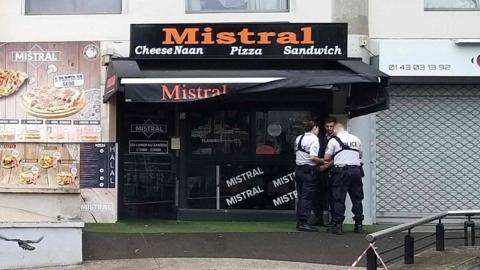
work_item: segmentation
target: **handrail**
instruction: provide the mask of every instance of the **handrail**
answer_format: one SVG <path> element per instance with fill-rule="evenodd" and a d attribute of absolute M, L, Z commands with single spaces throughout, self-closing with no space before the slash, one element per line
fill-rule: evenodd
<path fill-rule="evenodd" d="M 459 210 L 455 211 L 447 211 L 428 216 L 420 219 L 403 224 L 398 225 L 381 231 L 369 234 L 366 237 L 366 241 L 373 242 L 379 239 L 384 238 L 393 234 L 414 228 L 414 227 L 422 225 L 428 223 L 432 221 L 441 219 L 447 216 L 471 216 L 480 215 L 480 210 Z"/>

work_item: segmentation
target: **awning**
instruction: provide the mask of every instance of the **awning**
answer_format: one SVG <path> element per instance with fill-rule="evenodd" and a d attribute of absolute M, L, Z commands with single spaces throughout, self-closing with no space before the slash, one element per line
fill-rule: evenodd
<path fill-rule="evenodd" d="M 273 91 L 282 91 L 282 89 L 311 89 L 318 90 L 320 95 L 324 91 L 331 91 L 339 85 L 349 85 L 350 92 L 347 101 L 347 112 L 351 118 L 388 108 L 388 94 L 386 88 L 388 84 L 388 75 L 358 60 L 346 60 L 338 61 L 327 69 L 196 69 L 171 69 L 161 69 L 163 67 L 143 69 L 137 61 L 130 59 L 113 59 L 108 68 L 106 90 L 104 97 L 104 103 L 120 89 L 125 92 L 125 101 L 130 102 L 189 102 L 219 97 L 226 98 L 238 95 L 251 95 Z"/>

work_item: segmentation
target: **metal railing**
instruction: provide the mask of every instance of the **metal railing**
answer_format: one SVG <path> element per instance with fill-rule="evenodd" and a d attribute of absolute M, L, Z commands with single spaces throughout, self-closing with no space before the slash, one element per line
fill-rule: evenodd
<path fill-rule="evenodd" d="M 480 216 L 480 210 L 462 210 L 460 211 L 447 211 L 432 215 L 410 222 L 402 224 L 377 232 L 367 235 L 365 239 L 371 243 L 370 247 L 367 251 L 367 270 L 376 270 L 378 265 L 377 258 L 377 252 L 381 255 L 397 250 L 403 247 L 404 251 L 402 255 L 392 258 L 385 262 L 386 263 L 396 260 L 404 256 L 404 264 L 414 264 L 414 258 L 415 252 L 429 247 L 435 244 L 436 251 L 445 251 L 445 240 L 459 239 L 463 239 L 465 246 L 475 246 L 475 224 L 471 217 L 476 216 Z M 464 217 L 467 219 L 463 225 L 463 236 L 459 238 L 445 238 L 445 231 L 455 231 L 460 229 L 445 229 L 442 219 L 455 216 L 460 217 Z M 373 245 L 376 241 L 404 231 L 408 232 L 407 233 L 404 238 L 404 244 L 379 252 L 374 249 Z M 412 229 L 419 226 L 429 223 L 438 220 L 438 223 L 435 227 L 435 233 L 429 234 L 420 238 L 415 240 L 412 234 Z M 433 236 L 435 236 L 435 241 L 415 250 L 415 245 L 414 244 Z"/>

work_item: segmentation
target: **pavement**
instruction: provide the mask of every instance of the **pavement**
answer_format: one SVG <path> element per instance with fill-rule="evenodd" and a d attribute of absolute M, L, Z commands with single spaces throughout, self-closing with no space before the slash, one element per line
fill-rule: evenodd
<path fill-rule="evenodd" d="M 368 243 L 365 239 L 365 235 L 348 232 L 341 236 L 330 234 L 323 231 L 318 233 L 295 232 L 291 233 L 160 233 L 138 234 L 106 233 L 100 233 L 84 232 L 83 239 L 83 260 L 105 260 L 151 258 L 226 258 L 272 260 L 333 265 L 350 265 L 367 248 Z M 403 240 L 399 236 L 399 241 Z M 391 243 L 396 241 L 387 241 Z"/>
<path fill-rule="evenodd" d="M 341 266 L 304 263 L 266 260 L 244 259 L 222 258 L 147 258 L 143 259 L 131 259 L 109 260 L 85 261 L 83 265 L 36 268 L 43 270 L 91 270 L 95 269 L 108 270 L 120 269 L 131 270 L 209 270 L 300 270 L 346 270 L 348 267 Z M 364 268 L 354 268 L 357 269 L 366 269 Z"/>
<path fill-rule="evenodd" d="M 49 270 L 70 269 L 76 270 L 95 269 L 107 270 L 112 269 L 130 269 L 141 270 L 145 269 L 210 270 L 242 270 L 247 269 L 260 270 L 315 269 L 328 270 L 347 269 L 362 253 L 367 248 L 368 243 L 365 239 L 365 234 L 356 234 L 347 230 L 342 236 L 326 233 L 323 227 L 319 233 L 298 232 L 280 233 L 109 233 L 83 232 L 83 252 L 84 264 L 76 266 L 67 266 L 44 268 Z M 404 237 L 404 233 L 399 233 L 378 241 L 377 245 L 379 252 L 401 245 Z M 413 234 L 419 241 L 417 247 L 430 244 L 434 239 L 431 233 L 418 232 Z M 387 261 L 398 256 L 403 252 L 403 247 L 382 256 L 383 260 Z M 361 259 L 357 269 L 365 269 L 365 259 Z M 447 246 L 453 246 L 453 241 L 448 241 Z M 431 236 L 422 240 L 426 236 Z M 417 267 L 421 265 L 416 263 Z"/>

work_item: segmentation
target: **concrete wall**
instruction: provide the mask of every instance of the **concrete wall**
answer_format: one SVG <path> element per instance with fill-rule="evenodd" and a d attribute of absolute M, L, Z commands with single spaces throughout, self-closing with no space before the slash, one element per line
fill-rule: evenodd
<path fill-rule="evenodd" d="M 480 27 L 478 27 L 480 20 L 480 11 L 424 11 L 424 0 L 369 0 L 369 24 L 370 38 L 376 39 L 389 38 L 480 38 Z"/>
<path fill-rule="evenodd" d="M 11 241 L 8 242 L 0 240 L 0 269 L 22 269 L 27 268 L 38 269 L 39 267 L 54 266 L 78 264 L 82 264 L 82 231 L 83 223 L 76 222 L 54 223 L 49 223 L 34 222 L 30 223 L 0 223 L 0 235 L 11 239 L 36 240 L 43 236 L 43 239 L 38 244 L 30 244 L 36 249 L 32 251 L 25 251 L 18 246 L 17 242 Z"/>
<path fill-rule="evenodd" d="M 368 5 L 367 0 L 335 0 L 332 7 L 333 19 L 334 22 L 345 22 L 349 23 L 349 34 L 357 34 L 368 35 Z"/>
<path fill-rule="evenodd" d="M 60 216 L 67 219 L 80 217 L 80 211 L 81 197 L 79 193 L 71 193 L 67 194 L 57 193 L 26 193 L 2 192 L 0 195 L 0 207 L 7 207 L 16 208 L 32 212 L 49 217 L 53 217 Z"/>
<path fill-rule="evenodd" d="M 129 25 L 135 23 L 163 23 L 214 22 L 259 22 L 278 21 L 301 22 L 332 22 L 332 0 L 291 0 L 291 11 L 287 13 L 224 13 L 202 14 L 185 14 L 185 0 L 125 0 L 124 14 L 116 15 L 42 15 L 28 16 L 22 15 L 22 0 L 0 0 L 0 41 L 4 42 L 23 41 L 87 41 L 93 40 L 106 41 L 129 40 Z"/>

